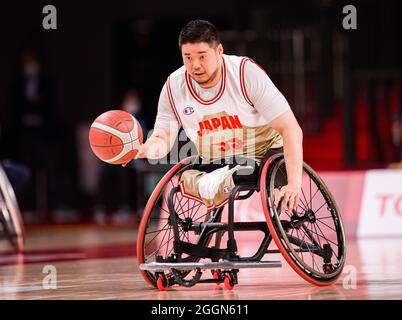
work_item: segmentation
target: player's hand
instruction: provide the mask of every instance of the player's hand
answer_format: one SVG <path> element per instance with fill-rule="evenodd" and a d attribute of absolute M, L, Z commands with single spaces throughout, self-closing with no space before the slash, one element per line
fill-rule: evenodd
<path fill-rule="evenodd" d="M 124 167 L 131 161 L 134 160 L 142 158 L 146 158 L 147 153 L 148 149 L 146 146 L 142 145 L 141 145 L 138 150 L 138 151 L 133 159 L 128 161 L 127 163 L 121 165 Z"/>
<path fill-rule="evenodd" d="M 280 189 L 280 193 L 279 198 L 275 200 L 277 206 L 279 202 L 282 198 L 281 207 L 281 211 L 287 210 L 291 212 L 296 209 L 299 203 L 299 199 L 301 188 L 302 187 L 294 186 L 289 184 L 284 186 Z"/>
<path fill-rule="evenodd" d="M 133 160 L 141 158 L 146 158 L 147 156 L 148 151 L 148 147 L 144 144 L 140 146 L 136 155 Z"/>

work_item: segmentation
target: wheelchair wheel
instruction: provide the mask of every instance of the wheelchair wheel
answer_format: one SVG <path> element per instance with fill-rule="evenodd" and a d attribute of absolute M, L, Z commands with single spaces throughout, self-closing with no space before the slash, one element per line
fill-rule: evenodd
<path fill-rule="evenodd" d="M 168 195 L 171 190 L 179 185 L 179 177 L 182 172 L 192 167 L 191 161 L 197 157 L 191 157 L 181 161 L 168 171 L 156 187 L 151 196 L 145 208 L 138 231 L 137 254 L 139 264 L 157 261 L 158 258 L 167 259 L 171 258 L 174 253 L 173 243 L 174 237 L 168 209 Z M 181 240 L 195 244 L 201 244 L 207 246 L 211 240 L 211 236 L 204 237 L 200 240 L 200 236 L 191 231 L 186 228 L 186 224 L 194 222 L 203 222 L 209 219 L 212 211 L 208 211 L 204 204 L 194 200 L 184 197 L 179 192 L 174 195 L 173 200 L 174 205 L 177 216 L 179 231 Z M 165 277 L 173 277 L 184 285 L 191 283 L 191 277 L 198 282 L 199 273 L 191 270 L 185 271 L 173 271 Z M 145 270 L 139 270 L 147 283 L 154 287 L 158 287 L 159 275 Z M 198 262 L 200 258 L 184 255 L 179 258 L 185 262 Z"/>
<path fill-rule="evenodd" d="M 302 189 L 297 209 L 292 212 L 280 209 L 281 201 L 278 201 L 280 188 L 287 184 L 285 161 L 282 153 L 271 157 L 262 167 L 260 179 L 261 198 L 264 212 L 270 232 L 279 250 L 287 262 L 302 278 L 311 283 L 320 286 L 333 284 L 341 274 L 344 265 L 346 252 L 346 245 L 343 225 L 339 210 L 330 192 L 324 182 L 311 167 L 304 163 Z"/>
<path fill-rule="evenodd" d="M 0 228 L 2 228 L 0 231 L 4 237 L 8 239 L 16 252 L 19 253 L 23 252 L 24 248 L 24 229 L 22 217 L 20 211 L 16 197 L 12 186 L 8 179 L 7 175 L 3 169 L 0 164 Z"/>

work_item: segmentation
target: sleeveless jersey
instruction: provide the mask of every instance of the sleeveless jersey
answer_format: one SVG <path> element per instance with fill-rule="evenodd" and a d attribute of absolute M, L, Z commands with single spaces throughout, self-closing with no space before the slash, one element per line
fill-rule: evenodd
<path fill-rule="evenodd" d="M 222 75 L 219 90 L 215 96 L 208 100 L 202 99 L 193 88 L 192 81 L 184 66 L 177 70 L 168 77 L 166 87 L 171 108 L 178 122 L 182 126 L 190 140 L 195 144 L 199 154 L 205 162 L 211 162 L 218 159 L 225 158 L 235 155 L 240 155 L 251 158 L 259 163 L 269 148 L 283 147 L 283 141 L 281 135 L 276 131 L 268 126 L 267 122 L 258 111 L 254 108 L 253 103 L 248 97 L 244 81 L 244 66 L 247 61 L 254 62 L 246 57 L 222 55 Z"/>

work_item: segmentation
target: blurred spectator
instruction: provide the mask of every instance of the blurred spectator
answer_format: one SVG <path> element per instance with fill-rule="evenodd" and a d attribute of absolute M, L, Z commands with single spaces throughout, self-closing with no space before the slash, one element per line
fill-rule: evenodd
<path fill-rule="evenodd" d="M 127 112 L 133 115 L 139 122 L 142 128 L 144 137 L 146 136 L 147 126 L 146 120 L 145 119 L 141 111 L 142 109 L 142 105 L 138 91 L 135 89 L 129 89 L 126 93 L 123 99 L 122 104 L 122 109 Z"/>
<path fill-rule="evenodd" d="M 98 198 L 98 207 L 95 216 L 95 222 L 102 224 L 109 223 L 120 225 L 137 224 L 142 213 L 142 204 L 139 203 L 137 194 L 138 178 L 139 178 L 137 169 L 143 159 L 132 161 L 129 166 L 123 167 L 118 165 L 102 164 L 99 182 Z M 132 114 L 139 122 L 142 128 L 144 138 L 146 135 L 148 126 L 142 113 L 142 105 L 140 96 L 137 90 L 132 88 L 126 92 L 122 100 L 122 110 Z"/>
<path fill-rule="evenodd" d="M 43 212 L 47 211 L 48 202 L 47 198 L 48 182 L 48 165 L 50 162 L 51 153 L 50 149 L 51 139 L 54 135 L 53 130 L 54 89 L 50 80 L 44 76 L 41 63 L 36 52 L 28 48 L 21 53 L 20 70 L 18 77 L 13 89 L 11 98 L 12 118 L 12 143 L 8 142 L 13 149 L 17 159 L 27 165 L 32 173 L 32 177 L 26 190 L 22 195 L 21 200 L 21 206 L 23 210 L 30 210 Z"/>

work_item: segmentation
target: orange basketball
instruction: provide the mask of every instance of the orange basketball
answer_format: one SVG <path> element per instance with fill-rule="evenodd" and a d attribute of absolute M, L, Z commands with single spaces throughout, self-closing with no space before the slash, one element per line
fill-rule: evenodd
<path fill-rule="evenodd" d="M 139 148 L 143 141 L 142 129 L 138 121 L 130 114 L 121 110 L 111 110 L 100 115 L 92 124 L 89 133 L 89 140 L 91 148 L 95 155 L 100 159 L 108 163 L 115 164 L 125 164 L 134 158 Z"/>

